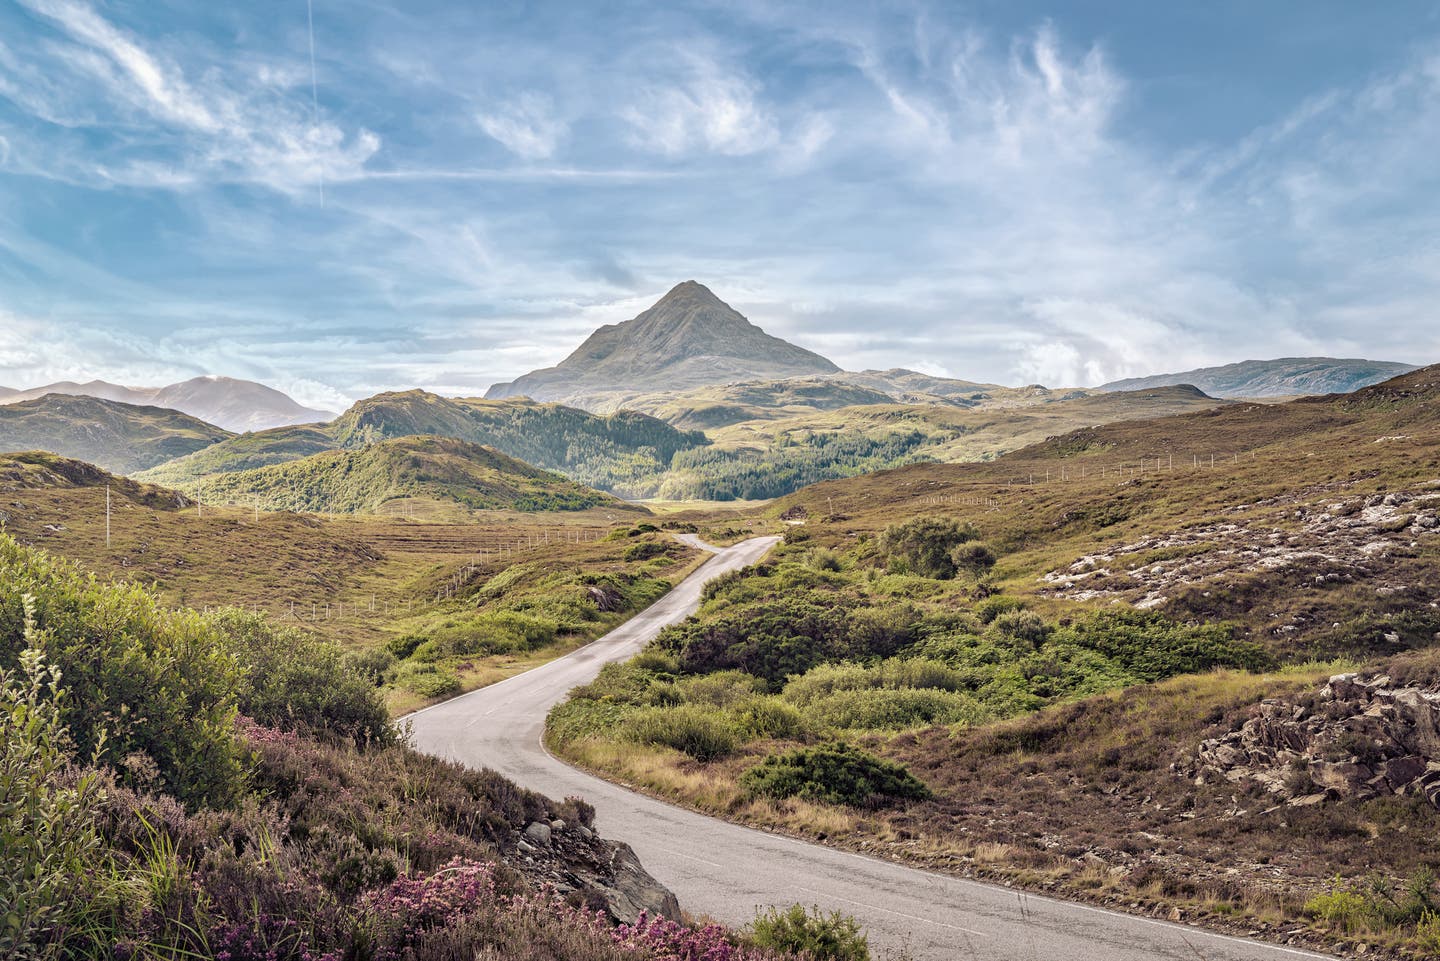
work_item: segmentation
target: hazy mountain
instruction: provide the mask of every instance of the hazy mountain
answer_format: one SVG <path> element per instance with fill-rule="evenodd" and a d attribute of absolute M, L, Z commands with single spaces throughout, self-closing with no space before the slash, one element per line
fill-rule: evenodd
<path fill-rule="evenodd" d="M 1100 386 L 1101 391 L 1133 390 L 1180 384 L 1192 384 L 1211 396 L 1230 398 L 1248 398 L 1347 393 L 1417 369 L 1416 365 L 1358 359 L 1316 358 L 1283 358 L 1271 360 L 1249 360 L 1232 364 L 1177 373 L 1119 380 Z"/>
<path fill-rule="evenodd" d="M 485 396 L 490 399 L 522 396 L 565 403 L 599 412 L 617 409 L 628 397 L 659 391 L 683 390 L 738 381 L 769 380 L 838 372 L 840 368 L 825 358 L 764 332 L 695 280 L 678 284 L 656 304 L 630 321 L 598 328 L 571 355 L 555 367 L 534 371 L 512 382 L 493 385 Z"/>
<path fill-rule="evenodd" d="M 163 408 L 57 393 L 34 399 L 0 405 L 0 451 L 41 450 L 90 462 L 115 473 L 132 473 L 194 452 L 231 436 L 230 432 L 183 413 Z"/>
<path fill-rule="evenodd" d="M 10 403 L 38 398 L 50 394 L 80 395 L 131 404 L 164 407 L 179 411 L 234 432 L 266 429 L 272 427 L 328 421 L 336 417 L 333 412 L 304 407 L 282 392 L 255 382 L 219 376 L 204 376 L 162 387 L 128 387 L 97 380 L 84 383 L 61 382 L 27 390 L 0 389 L 0 403 Z"/>
<path fill-rule="evenodd" d="M 350 513 L 400 512 L 408 500 L 446 504 L 465 510 L 510 510 L 527 511 L 582 510 L 597 506 L 636 510 L 610 496 L 505 455 L 491 448 L 448 437 L 404 436 L 350 450 L 329 451 L 281 464 L 208 476 L 182 486 L 183 491 L 206 502 L 258 507 L 262 509 Z"/>
<path fill-rule="evenodd" d="M 709 443 L 703 434 L 678 430 L 650 416 L 628 410 L 604 417 L 567 406 L 516 399 L 445 398 L 419 390 L 381 394 L 358 402 L 329 425 L 278 428 L 238 436 L 145 473 L 146 481 L 181 487 L 206 475 L 238 471 L 287 462 L 329 450 L 352 449 L 393 438 L 424 434 L 451 437 L 492 447 L 509 456 L 607 490 L 627 490 L 633 479 L 666 470 L 677 452 Z"/>

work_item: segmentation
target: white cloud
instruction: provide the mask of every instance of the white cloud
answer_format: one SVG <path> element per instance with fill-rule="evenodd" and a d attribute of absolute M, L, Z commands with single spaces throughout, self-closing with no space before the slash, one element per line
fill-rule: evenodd
<path fill-rule="evenodd" d="M 774 119 L 758 99 L 758 84 L 742 72 L 727 68 L 693 51 L 681 57 L 684 65 L 680 75 L 665 85 L 650 85 L 640 92 L 634 102 L 621 111 L 621 116 L 632 128 L 631 143 L 638 148 L 674 157 L 698 150 L 734 156 L 754 154 L 776 145 L 780 135 Z"/>
<path fill-rule="evenodd" d="M 79 0 L 20 0 L 32 10 L 54 22 L 72 42 L 50 44 L 50 51 L 61 72 L 45 77 L 52 96 L 41 98 L 12 95 L 14 101 L 45 121 L 111 128 L 121 146 L 114 161 L 92 158 L 80 161 L 61 148 L 48 162 L 32 158 L 30 172 L 74 180 L 138 186 L 183 187 L 211 181 L 255 182 L 290 194 L 306 190 L 323 180 L 354 176 L 380 148 L 380 137 L 364 128 L 349 132 L 315 117 L 300 86 L 305 75 L 293 65 L 272 64 L 250 69 L 226 69 L 216 64 L 190 77 L 174 58 L 156 52 Z M 17 65 L 16 54 L 1 57 L 0 93 L 9 94 L 37 71 Z M 111 107 L 139 122 L 117 122 L 114 113 L 104 121 L 78 105 L 96 97 L 109 98 Z M 50 103 L 73 103 L 73 116 L 63 118 Z M 161 151 L 156 159 L 134 159 L 135 153 Z"/>
<path fill-rule="evenodd" d="M 535 92 L 526 92 L 507 103 L 500 104 L 495 111 L 478 113 L 477 121 L 486 134 L 499 142 L 517 156 L 531 160 L 548 158 L 554 154 L 560 141 L 567 134 L 568 124 L 556 116 L 553 100 L 546 95 Z"/>

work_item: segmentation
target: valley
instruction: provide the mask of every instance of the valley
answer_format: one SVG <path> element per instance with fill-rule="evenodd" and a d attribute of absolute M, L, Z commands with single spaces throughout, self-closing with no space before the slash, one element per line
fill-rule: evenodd
<path fill-rule="evenodd" d="M 846 373 L 808 351 L 783 351 L 701 285 L 684 283 L 633 322 L 606 328 L 561 366 L 524 379 L 541 397 L 448 398 L 423 391 L 382 392 L 328 421 L 233 433 L 178 412 L 57 393 L 0 407 L 0 447 L 37 447 L 0 455 L 0 525 L 14 550 L 40 549 L 240 638 L 303 636 L 369 705 L 406 722 L 419 749 L 586 802 L 568 816 L 638 848 L 648 903 L 711 915 L 738 930 L 765 904 L 781 905 L 798 870 L 816 910 L 856 916 L 877 950 L 944 958 L 960 930 L 975 957 L 1013 957 L 1013 943 L 1073 957 L 1166 956 L 1187 948 L 1215 957 L 1258 958 L 1312 951 L 1418 958 L 1433 932 L 1430 854 L 1406 840 L 1434 830 L 1430 745 L 1400 733 L 1402 707 L 1387 708 L 1393 731 L 1364 727 L 1365 705 L 1283 736 L 1251 720 L 1314 709 L 1346 674 L 1365 692 L 1392 681 L 1407 687 L 1384 704 L 1429 703 L 1440 609 L 1431 574 L 1440 552 L 1440 382 L 1427 367 L 1348 393 L 1266 401 L 1221 399 L 1189 385 L 1110 390 L 1004 387 L 893 370 Z M 501 861 L 531 865 L 563 852 L 522 823 Z M 1266 371 L 1313 385 L 1327 367 Z M 619 367 L 615 356 L 655 359 L 653 369 Z M 1337 361 L 1334 378 L 1380 371 Z M 756 363 L 745 351 L 773 353 L 785 370 Z M 308 681 L 284 696 L 308 703 Z"/>

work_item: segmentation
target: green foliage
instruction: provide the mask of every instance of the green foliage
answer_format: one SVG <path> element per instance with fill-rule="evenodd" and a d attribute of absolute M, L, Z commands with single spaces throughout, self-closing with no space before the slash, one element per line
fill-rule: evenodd
<path fill-rule="evenodd" d="M 104 874 L 104 853 L 96 821 L 100 792 L 95 774 L 76 774 L 69 769 L 72 759 L 61 708 L 66 693 L 60 688 L 61 672 L 46 664 L 39 650 L 27 649 L 19 655 L 17 671 L 0 671 L 0 957 L 40 959 L 63 956 L 67 946 L 84 940 L 90 928 L 103 920 L 104 906 L 86 886 L 93 877 Z"/>
<path fill-rule="evenodd" d="M 1313 896 L 1305 904 L 1304 911 L 1308 915 L 1325 921 L 1334 929 L 1347 933 L 1356 933 L 1377 929 L 1415 926 L 1417 939 L 1435 936 L 1440 925 L 1434 920 L 1440 908 L 1440 894 L 1437 890 L 1435 874 L 1423 866 L 1398 886 L 1387 876 L 1376 874 L 1362 880 L 1348 883 L 1337 877 L 1330 891 Z"/>
<path fill-rule="evenodd" d="M 276 626 L 266 618 L 235 609 L 225 609 L 211 616 L 211 621 L 239 665 L 240 681 L 235 692 L 238 711 L 263 725 L 284 730 L 298 730 L 347 739 L 358 745 L 391 743 L 395 737 L 386 708 L 376 688 L 374 676 L 361 675 L 338 647 L 318 642 L 292 628 Z"/>
<path fill-rule="evenodd" d="M 651 708 L 631 716 L 626 723 L 628 736 L 636 742 L 669 746 L 703 763 L 730 755 L 737 748 L 739 739 L 735 730 L 721 712 L 696 705 L 685 704 L 676 706 Z"/>
<path fill-rule="evenodd" d="M 871 956 L 867 939 L 857 921 L 838 912 L 824 913 L 817 906 L 811 910 L 797 904 L 783 910 L 773 907 L 759 914 L 747 929 L 748 940 L 757 947 L 807 956 L 822 961 L 869 961 Z"/>
<path fill-rule="evenodd" d="M 658 488 L 659 497 L 675 500 L 746 500 L 775 498 L 821 481 L 854 476 L 930 459 L 919 452 L 929 438 L 917 429 L 875 434 L 844 430 L 781 435 L 769 449 L 696 447 L 677 453 Z"/>
<path fill-rule="evenodd" d="M 462 686 L 459 676 L 451 669 L 432 663 L 417 662 L 412 660 L 401 664 L 395 673 L 395 683 L 414 694 L 427 699 L 451 696 L 460 693 Z"/>
<path fill-rule="evenodd" d="M 797 749 L 768 757 L 744 773 L 740 779 L 741 785 L 754 794 L 777 799 L 795 797 L 823 803 L 864 807 L 877 807 L 905 800 L 922 800 L 931 796 L 928 788 L 901 765 L 879 758 L 844 743 L 832 743 Z"/>
<path fill-rule="evenodd" d="M 882 532 L 877 547 L 892 569 L 901 569 L 929 578 L 948 579 L 957 574 L 956 553 L 960 547 L 978 536 L 972 526 L 948 517 L 920 516 L 891 525 Z M 966 556 L 964 552 L 959 552 L 962 558 Z"/>
<path fill-rule="evenodd" d="M 238 795 L 243 779 L 242 758 L 232 734 L 237 693 L 246 681 L 236 658 L 208 619 L 192 611 L 165 611 L 145 589 L 132 585 L 102 585 L 73 567 L 22 547 L 0 534 L 0 666 L 13 665 L 26 647 L 39 647 L 48 662 L 62 672 L 71 695 L 61 704 L 62 716 L 81 756 L 95 756 L 120 770 L 127 784 L 158 786 L 187 802 L 228 805 Z"/>

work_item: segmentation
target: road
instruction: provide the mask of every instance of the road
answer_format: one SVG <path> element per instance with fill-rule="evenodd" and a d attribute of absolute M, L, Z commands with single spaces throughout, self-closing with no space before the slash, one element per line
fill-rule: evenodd
<path fill-rule="evenodd" d="M 1036 896 L 998 886 L 936 874 L 731 824 L 652 799 L 576 770 L 551 756 L 541 744 L 545 714 L 574 687 L 592 679 L 605 663 L 632 656 L 663 627 L 683 619 L 697 608 L 705 580 L 758 561 L 779 539 L 765 536 L 720 551 L 657 603 L 597 641 L 547 665 L 410 715 L 417 748 L 476 767 L 490 767 L 524 786 L 556 798 L 579 794 L 595 805 L 601 834 L 631 843 L 647 870 L 674 891 L 687 911 L 741 926 L 761 907 L 799 902 L 853 915 L 865 925 L 874 948 L 906 950 L 917 961 L 1137 961 L 1155 959 L 1194 961 L 1284 961 L 1325 956 L 1218 935 L 1194 928 Z"/>

